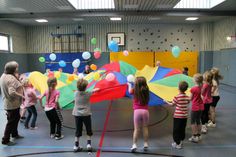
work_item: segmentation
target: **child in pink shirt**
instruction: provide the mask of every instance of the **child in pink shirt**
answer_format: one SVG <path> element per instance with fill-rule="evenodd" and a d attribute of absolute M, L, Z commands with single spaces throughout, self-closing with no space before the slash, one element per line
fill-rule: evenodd
<path fill-rule="evenodd" d="M 201 118 L 202 126 L 201 132 L 203 133 L 207 133 L 207 129 L 206 125 L 208 122 L 209 118 L 208 114 L 209 115 L 210 104 L 212 103 L 211 88 L 212 90 L 212 77 L 213 77 L 211 72 L 210 71 L 206 71 L 203 75 L 204 83 L 203 82 L 202 94 L 204 106 L 204 110 L 203 110 Z"/>
<path fill-rule="evenodd" d="M 49 89 L 40 97 L 40 102 L 42 106 L 42 98 L 45 97 L 46 97 L 46 101 L 44 109 L 47 117 L 50 123 L 50 137 L 55 139 L 58 140 L 62 139 L 64 137 L 61 133 L 61 127 L 62 125 L 59 117 L 57 113 L 56 109 L 59 108 L 58 102 L 60 94 L 60 92 L 59 91 L 55 89 L 57 84 L 57 82 L 56 78 L 52 77 L 53 78 L 49 78 L 47 82 L 48 86 Z"/>
<path fill-rule="evenodd" d="M 133 140 L 133 144 L 131 150 L 133 152 L 135 152 L 137 149 L 137 144 L 138 136 L 140 133 L 140 128 L 142 128 L 143 132 L 144 140 L 144 144 L 143 148 L 145 152 L 148 148 L 148 132 L 149 114 L 148 108 L 149 96 L 149 89 L 147 85 L 146 79 L 143 77 L 138 77 L 135 79 L 134 88 L 132 88 L 130 83 L 128 83 L 129 93 L 133 94 L 134 96 L 133 102 L 134 116 L 134 125 Z"/>
<path fill-rule="evenodd" d="M 201 141 L 201 113 L 203 109 L 204 111 L 204 106 L 203 101 L 201 95 L 203 79 L 203 76 L 200 74 L 198 73 L 194 75 L 193 78 L 195 84 L 196 85 L 192 87 L 190 91 L 191 92 L 190 97 L 191 102 L 192 100 L 191 117 L 191 121 L 192 133 L 192 137 L 189 138 L 189 141 L 197 143 L 200 139 Z"/>
<path fill-rule="evenodd" d="M 28 113 L 27 116 L 26 121 L 25 119 L 25 124 L 24 124 L 26 129 L 30 128 L 29 127 L 29 122 L 31 118 L 32 114 L 33 116 L 33 118 L 31 122 L 31 126 L 30 129 L 35 130 L 33 129 L 37 129 L 37 127 L 35 125 L 37 118 L 37 112 L 35 106 L 37 102 L 37 98 L 35 89 L 33 88 L 31 84 L 30 84 L 28 79 L 25 79 L 24 82 L 24 98 L 25 96 L 24 103 Z"/>

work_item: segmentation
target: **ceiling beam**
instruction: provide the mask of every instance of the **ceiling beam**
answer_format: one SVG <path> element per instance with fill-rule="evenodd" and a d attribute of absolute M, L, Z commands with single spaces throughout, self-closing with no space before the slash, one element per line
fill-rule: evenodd
<path fill-rule="evenodd" d="M 83 11 L 63 12 L 57 12 L 37 13 L 27 13 L 7 14 L 0 14 L 0 19 L 11 19 L 30 18 L 28 19 L 37 18 L 68 18 L 68 17 L 72 18 L 87 17 L 102 16 L 102 17 L 106 16 L 110 17 L 111 16 L 175 16 L 174 14 L 179 17 L 181 13 L 182 16 L 232 16 L 236 16 L 236 11 L 229 11 L 209 10 L 183 10 L 179 9 L 177 10 L 168 10 L 148 11 Z"/>

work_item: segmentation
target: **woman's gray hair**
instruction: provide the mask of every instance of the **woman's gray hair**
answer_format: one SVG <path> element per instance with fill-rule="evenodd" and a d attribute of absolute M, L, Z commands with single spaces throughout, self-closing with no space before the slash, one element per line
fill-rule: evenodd
<path fill-rule="evenodd" d="M 7 74 L 14 74 L 15 73 L 18 66 L 18 63 L 15 61 L 12 61 L 8 62 L 5 64 L 4 73 Z"/>

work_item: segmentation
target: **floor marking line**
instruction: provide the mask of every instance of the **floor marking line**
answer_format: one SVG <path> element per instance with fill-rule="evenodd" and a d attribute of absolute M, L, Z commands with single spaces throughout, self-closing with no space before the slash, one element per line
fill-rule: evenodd
<path fill-rule="evenodd" d="M 105 134 L 109 119 L 112 106 L 112 101 L 111 99 L 109 106 L 106 116 L 106 117 L 104 125 L 102 134 L 100 139 L 99 146 L 97 152 L 96 157 L 100 157 L 102 147 L 104 139 Z"/>

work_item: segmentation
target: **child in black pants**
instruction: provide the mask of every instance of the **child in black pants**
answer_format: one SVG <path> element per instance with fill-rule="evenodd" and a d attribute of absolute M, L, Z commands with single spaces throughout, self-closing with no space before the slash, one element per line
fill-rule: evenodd
<path fill-rule="evenodd" d="M 83 125 L 84 124 L 86 129 L 87 135 L 87 147 L 88 151 L 91 151 L 92 147 L 91 146 L 91 137 L 93 134 L 92 130 L 91 115 L 91 109 L 89 100 L 91 95 L 92 95 L 92 92 L 87 92 L 85 91 L 88 84 L 87 80 L 81 79 L 79 79 L 77 83 L 77 87 L 78 91 L 75 92 L 75 99 L 74 104 L 75 102 L 74 108 L 72 112 L 72 114 L 75 118 L 76 131 L 75 134 L 75 143 L 74 148 L 73 148 L 75 152 L 83 150 L 79 143 L 79 139 L 82 135 Z M 92 90 L 94 91 L 98 90 L 96 89 Z"/>
<path fill-rule="evenodd" d="M 183 143 L 182 143 L 185 138 L 185 130 L 187 122 L 188 109 L 188 105 L 190 101 L 190 99 L 185 93 L 185 92 L 188 88 L 188 83 L 184 81 L 181 81 L 179 84 L 179 93 L 178 95 L 174 97 L 173 101 L 171 102 L 166 101 L 169 105 L 176 106 L 174 114 L 173 131 L 173 138 L 174 142 L 172 143 L 172 147 L 177 149 L 181 149 L 183 147 Z"/>

